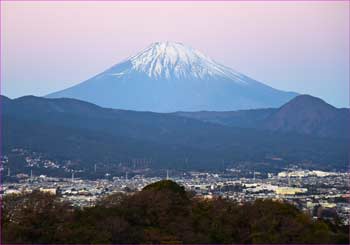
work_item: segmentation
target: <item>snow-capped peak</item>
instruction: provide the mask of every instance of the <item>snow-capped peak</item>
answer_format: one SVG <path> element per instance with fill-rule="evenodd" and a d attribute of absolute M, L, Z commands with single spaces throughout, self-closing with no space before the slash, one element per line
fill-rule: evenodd
<path fill-rule="evenodd" d="M 246 83 L 246 82 L 243 76 L 229 68 L 219 64 L 197 50 L 177 42 L 157 42 L 152 44 L 147 48 L 129 59 L 132 67 L 115 75 L 120 75 L 135 71 L 145 74 L 151 78 L 156 79 L 164 79 L 168 80 L 173 79 L 203 79 L 207 80 L 216 78 L 235 80 L 235 82 Z"/>
<path fill-rule="evenodd" d="M 277 90 L 263 84 L 218 63 L 196 50 L 180 43 L 168 42 L 160 42 L 151 45 L 141 52 L 115 65 L 93 77 L 73 87 L 48 95 L 52 98 L 67 97 L 89 101 L 104 107 L 143 111 L 165 112 L 186 111 L 200 111 L 204 110 L 215 111 L 226 111 L 259 108 L 279 107 L 297 94 Z"/>

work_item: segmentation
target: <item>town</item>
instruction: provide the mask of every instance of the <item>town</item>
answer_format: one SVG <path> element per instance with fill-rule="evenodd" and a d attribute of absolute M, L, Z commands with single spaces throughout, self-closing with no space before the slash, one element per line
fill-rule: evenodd
<path fill-rule="evenodd" d="M 340 222 L 345 225 L 349 225 L 350 205 L 349 173 L 333 172 L 299 169 L 287 169 L 278 173 L 268 173 L 266 177 L 259 172 L 252 172 L 250 176 L 238 169 L 231 168 L 218 172 L 199 172 L 195 171 L 181 172 L 169 170 L 164 170 L 163 176 L 146 176 L 139 174 L 128 175 L 112 177 L 108 175 L 104 178 L 92 180 L 74 177 L 74 172 L 70 178 L 49 177 L 45 175 L 38 176 L 23 174 L 16 175 L 18 181 L 2 183 L 1 195 L 28 193 L 37 190 L 59 196 L 62 201 L 66 201 L 78 208 L 93 207 L 100 198 L 116 193 L 123 193 L 130 194 L 140 190 L 148 184 L 164 179 L 171 179 L 184 187 L 198 197 L 211 199 L 217 197 L 228 198 L 240 203 L 251 202 L 257 199 L 268 199 L 284 201 L 292 204 L 310 215 L 315 219 L 321 218 L 333 222 Z"/>

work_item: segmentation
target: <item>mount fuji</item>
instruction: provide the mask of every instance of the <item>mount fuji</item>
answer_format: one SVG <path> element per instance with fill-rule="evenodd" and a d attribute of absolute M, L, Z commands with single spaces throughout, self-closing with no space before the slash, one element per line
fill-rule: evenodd
<path fill-rule="evenodd" d="M 257 81 L 218 63 L 195 49 L 176 42 L 158 42 L 151 44 L 148 48 L 99 74 L 75 86 L 47 95 L 48 98 L 59 98 L 64 97 L 84 100 L 105 107 L 141 111 L 165 112 L 186 111 L 222 111 L 274 107 L 278 107 L 295 97 L 297 93 L 278 90 Z"/>

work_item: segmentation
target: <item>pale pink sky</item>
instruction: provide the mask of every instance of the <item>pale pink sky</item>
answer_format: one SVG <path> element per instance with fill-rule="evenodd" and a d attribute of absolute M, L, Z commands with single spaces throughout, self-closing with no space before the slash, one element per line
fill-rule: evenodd
<path fill-rule="evenodd" d="M 2 94 L 12 97 L 16 97 L 28 94 L 43 95 L 62 89 L 85 80 L 157 41 L 178 41 L 198 49 L 217 61 L 260 81 L 276 88 L 310 94 L 320 97 L 337 106 L 349 106 L 349 2 L 194 2 L 99 2 L 2 2 L 1 20 L 2 60 Z"/>

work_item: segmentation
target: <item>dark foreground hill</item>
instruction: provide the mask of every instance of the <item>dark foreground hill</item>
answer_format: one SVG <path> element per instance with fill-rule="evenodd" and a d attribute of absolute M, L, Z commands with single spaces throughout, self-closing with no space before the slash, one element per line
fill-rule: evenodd
<path fill-rule="evenodd" d="M 281 244 L 320 244 L 349 243 L 348 227 L 340 226 L 335 216 L 334 223 L 313 219 L 290 204 L 268 200 L 259 200 L 241 205 L 229 200 L 215 198 L 211 200 L 196 198 L 172 181 L 162 181 L 151 184 L 141 191 L 131 195 L 115 194 L 99 201 L 97 206 L 81 210 L 70 207 L 68 203 L 63 203 L 59 201 L 58 197 L 38 192 L 14 196 L 6 196 L 3 201 L 2 238 L 4 244 L 14 243 L 37 244 L 141 244 L 150 243 L 159 244 L 163 243 L 177 244 L 181 243 L 190 244 L 245 244 L 259 243 L 266 244 L 276 243 Z"/>
<path fill-rule="evenodd" d="M 121 162 L 128 162 L 136 158 L 149 159 L 149 167 L 156 168 L 209 169 L 222 168 L 222 162 L 229 164 L 242 161 L 247 162 L 265 162 L 275 156 L 283 160 L 278 164 L 305 162 L 314 164 L 320 168 L 345 168 L 348 157 L 349 140 L 333 138 L 323 138 L 292 133 L 276 132 L 258 129 L 246 129 L 205 122 L 172 114 L 118 110 L 102 108 L 93 104 L 73 99 L 48 99 L 31 96 L 27 96 L 12 100 L 2 97 L 2 122 L 3 142 L 2 146 L 5 154 L 16 148 L 21 148 L 43 153 L 52 159 L 57 161 L 70 160 L 81 167 L 91 169 L 95 163 L 102 163 L 106 165 L 117 165 Z"/>

